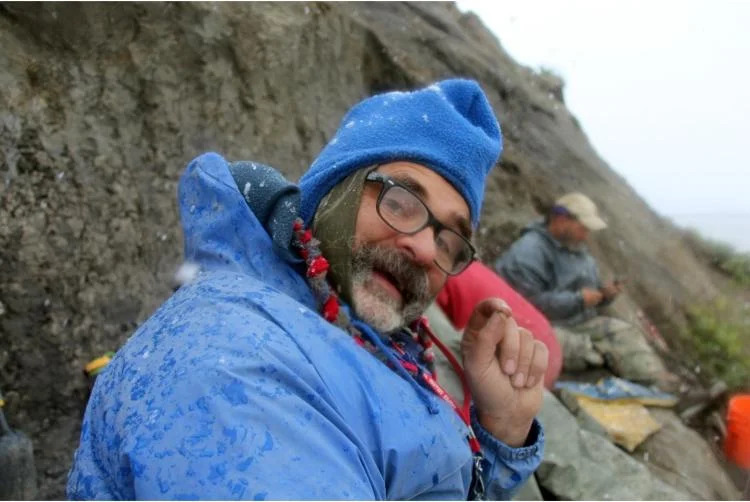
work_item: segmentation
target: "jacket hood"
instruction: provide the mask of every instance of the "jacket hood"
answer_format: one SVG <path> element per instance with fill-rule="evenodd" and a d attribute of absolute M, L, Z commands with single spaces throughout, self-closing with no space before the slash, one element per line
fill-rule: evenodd
<path fill-rule="evenodd" d="M 184 256 L 186 261 L 197 264 L 202 272 L 211 271 L 235 272 L 250 275 L 275 286 L 301 301 L 311 303 L 312 297 L 306 282 L 276 251 L 271 237 L 251 209 L 239 189 L 226 160 L 216 153 L 206 153 L 191 161 L 180 179 L 178 189 L 178 203 L 184 235 Z"/>

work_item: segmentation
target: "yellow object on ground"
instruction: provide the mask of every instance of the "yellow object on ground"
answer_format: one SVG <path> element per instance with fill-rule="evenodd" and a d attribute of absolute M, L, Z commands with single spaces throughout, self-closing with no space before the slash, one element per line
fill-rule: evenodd
<path fill-rule="evenodd" d="M 649 436 L 660 429 L 662 425 L 654 419 L 643 405 L 635 402 L 605 401 L 578 395 L 576 399 L 581 409 L 603 426 L 615 443 L 620 445 L 631 452 Z"/>

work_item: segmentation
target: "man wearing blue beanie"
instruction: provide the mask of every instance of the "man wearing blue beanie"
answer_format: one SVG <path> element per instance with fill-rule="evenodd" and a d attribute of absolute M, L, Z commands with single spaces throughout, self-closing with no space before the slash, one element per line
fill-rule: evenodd
<path fill-rule="evenodd" d="M 546 347 L 516 325 L 509 309 L 499 298 L 479 303 L 463 335 L 463 368 L 452 358 L 464 388 L 464 402 L 456 402 L 441 388 L 432 371 L 433 344 L 443 349 L 421 316 L 448 276 L 460 272 L 475 258 L 471 237 L 479 221 L 486 177 L 501 152 L 501 133 L 489 102 L 476 82 L 454 78 L 411 92 L 390 92 L 366 99 L 349 110 L 336 133 L 296 187 L 268 166 L 251 162 L 228 162 L 212 152 L 192 160 L 180 181 L 179 198 L 187 261 L 198 270 L 130 339 L 98 377 L 85 415 L 80 444 L 67 482 L 70 499 L 425 499 L 508 498 L 538 466 L 543 452 L 543 431 L 534 417 L 541 405 L 543 376 L 547 365 Z"/>

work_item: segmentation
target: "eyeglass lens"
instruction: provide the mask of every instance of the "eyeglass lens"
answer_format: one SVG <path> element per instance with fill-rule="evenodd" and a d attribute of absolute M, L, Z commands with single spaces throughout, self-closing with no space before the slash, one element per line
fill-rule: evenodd
<path fill-rule="evenodd" d="M 386 185 L 385 193 L 381 194 L 378 210 L 384 221 L 398 231 L 409 234 L 417 232 L 426 226 L 430 219 L 429 211 L 422 201 L 409 191 L 399 185 Z M 448 273 L 452 274 L 460 272 L 469 262 L 473 253 L 467 242 L 457 233 L 450 229 L 443 227 L 435 234 L 435 241 L 437 248 L 436 262 L 441 269 Z"/>

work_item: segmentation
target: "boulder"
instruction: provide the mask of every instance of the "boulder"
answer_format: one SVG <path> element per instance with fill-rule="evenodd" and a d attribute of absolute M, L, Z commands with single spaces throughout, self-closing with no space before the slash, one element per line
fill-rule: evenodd
<path fill-rule="evenodd" d="M 531 476 L 521 487 L 513 498 L 513 500 L 522 501 L 539 501 L 544 500 L 543 496 L 540 489 L 535 477 Z"/>
<path fill-rule="evenodd" d="M 33 500 L 37 495 L 36 472 L 33 453 L 33 446 L 31 440 L 24 433 L 10 429 L 0 408 L 0 500 Z M 0 395 L 0 404 L 3 399 Z"/>
<path fill-rule="evenodd" d="M 661 479 L 673 486 L 679 486 L 690 494 L 690 498 L 708 500 L 737 500 L 741 495 L 726 472 L 719 463 L 708 443 L 695 431 L 685 426 L 672 410 L 651 408 L 650 411 L 656 420 L 663 424 L 661 430 L 649 438 L 634 451 L 633 456 L 642 459 L 649 470 Z"/>
<path fill-rule="evenodd" d="M 557 499 L 564 500 L 686 500 L 696 498 L 691 493 L 667 484 L 643 464 L 614 445 L 605 437 L 581 428 L 576 419 L 562 403 L 551 393 L 545 391 L 544 402 L 539 418 L 545 428 L 546 444 L 544 459 L 536 474 L 539 485 Z"/>

